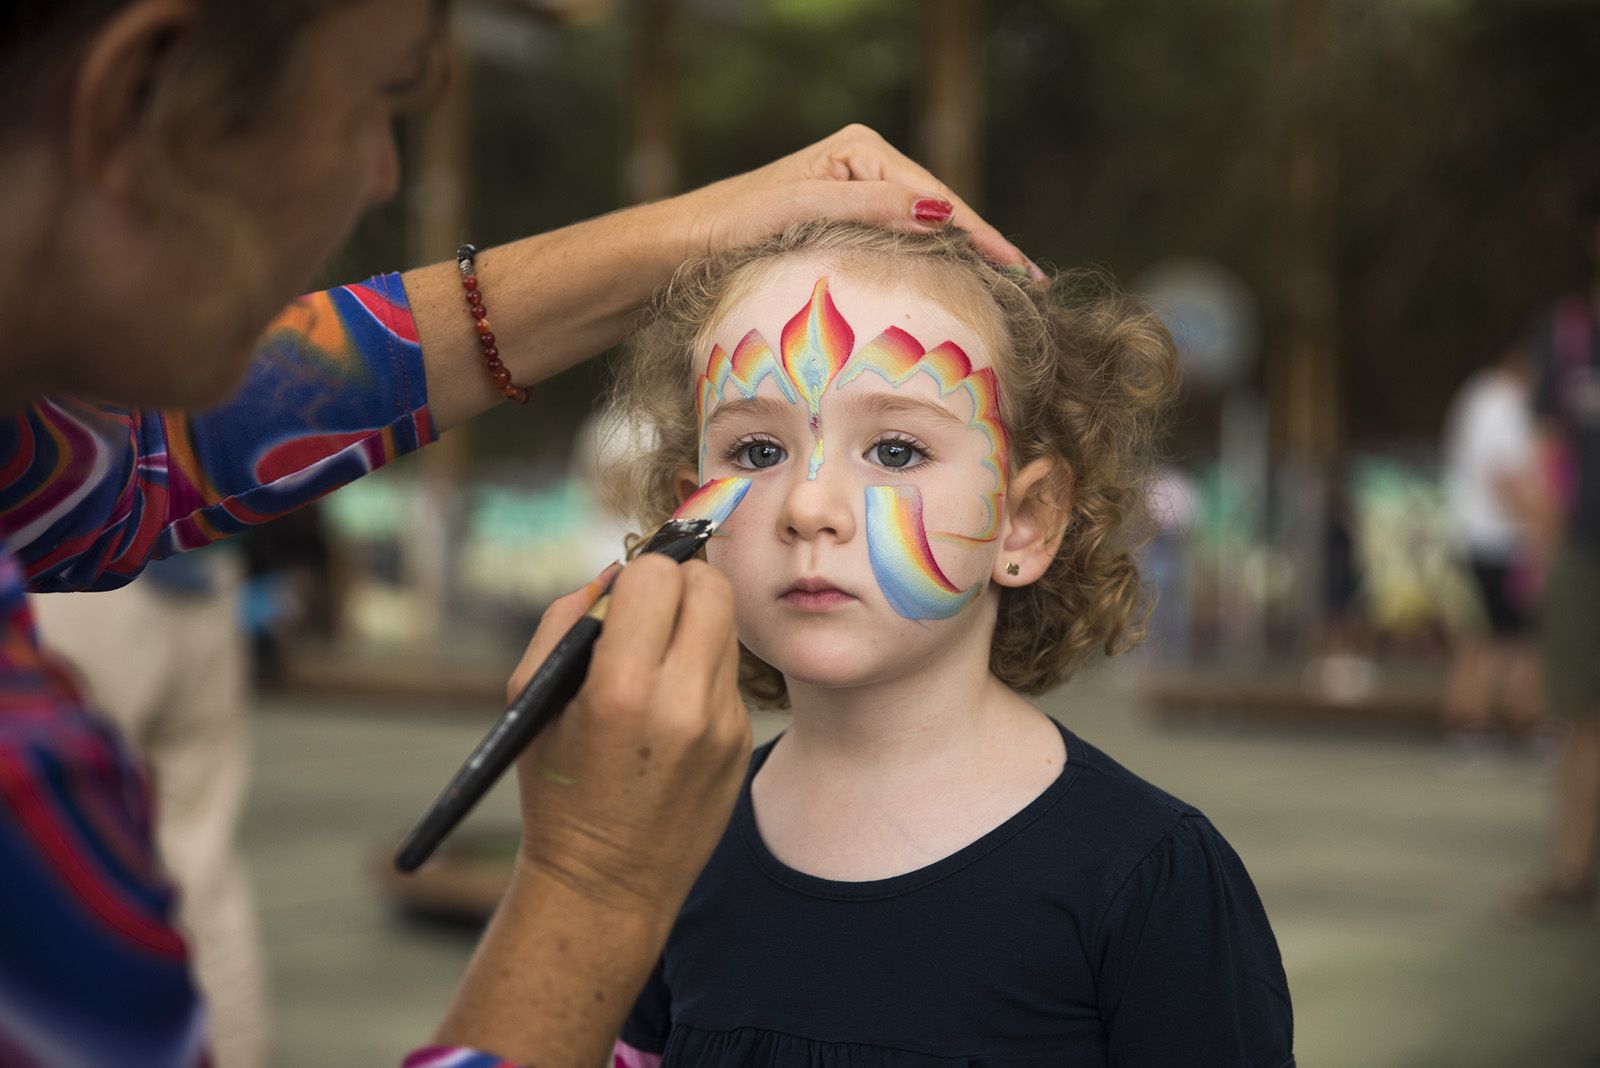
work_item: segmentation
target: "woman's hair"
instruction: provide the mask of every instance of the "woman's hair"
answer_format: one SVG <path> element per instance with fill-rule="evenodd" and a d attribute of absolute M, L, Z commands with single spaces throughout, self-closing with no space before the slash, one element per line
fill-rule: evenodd
<path fill-rule="evenodd" d="M 153 102 L 185 118 L 203 112 L 223 129 L 246 128 L 270 110 L 282 88 L 292 80 L 292 59 L 302 36 L 325 13 L 359 0 L 201 0 L 202 18 L 195 37 L 179 60 L 188 67 L 180 99 Z M 131 0 L 10 0 L 0 5 L 0 96 L 8 105 L 0 118 L 0 139 L 35 126 L 59 122 L 67 105 L 66 92 L 86 45 L 101 25 L 130 4 Z"/>
<path fill-rule="evenodd" d="M 1154 315 L 1095 271 L 1067 271 L 1045 288 L 991 266 L 958 229 L 918 236 L 846 223 L 807 223 L 757 245 L 687 264 L 655 298 L 648 323 L 629 344 L 611 392 L 613 415 L 623 425 L 653 429 L 652 447 L 610 473 L 609 495 L 622 510 L 651 530 L 677 507 L 680 473 L 697 465 L 698 441 L 692 359 L 707 348 L 721 310 L 756 285 L 777 256 L 813 254 L 840 268 L 915 277 L 940 298 L 976 313 L 967 321 L 994 344 L 1002 412 L 1009 439 L 1012 473 L 1042 456 L 1057 462 L 1048 492 L 1071 500 L 1063 539 L 1053 562 L 1037 583 L 1002 590 L 989 667 L 1002 682 L 1023 693 L 1039 693 L 1066 679 L 1093 649 L 1119 653 L 1139 641 L 1146 616 L 1133 550 L 1146 528 L 1144 481 L 1160 416 L 1175 392 L 1178 363 L 1169 333 Z M 782 704 L 786 696 L 782 675 L 745 650 L 740 680 L 748 696 L 760 703 Z"/>

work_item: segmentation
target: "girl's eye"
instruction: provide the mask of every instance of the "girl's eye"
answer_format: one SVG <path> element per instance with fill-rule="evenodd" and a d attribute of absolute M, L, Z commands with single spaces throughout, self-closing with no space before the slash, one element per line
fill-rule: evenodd
<path fill-rule="evenodd" d="M 899 439 L 886 439 L 875 444 L 869 451 L 869 456 L 882 466 L 889 468 L 903 468 L 916 465 L 927 458 L 923 450 L 907 440 Z"/>
<path fill-rule="evenodd" d="M 782 447 L 772 441 L 755 441 L 739 447 L 734 456 L 735 462 L 742 466 L 754 469 L 763 469 L 775 466 L 783 461 L 788 456 Z"/>

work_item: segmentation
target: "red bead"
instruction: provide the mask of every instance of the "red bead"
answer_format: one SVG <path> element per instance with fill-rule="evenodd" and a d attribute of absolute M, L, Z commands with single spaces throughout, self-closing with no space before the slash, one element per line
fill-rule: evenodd
<path fill-rule="evenodd" d="M 502 366 L 490 369 L 490 376 L 497 386 L 503 389 L 511 384 L 511 377 L 508 371 Z"/>
<path fill-rule="evenodd" d="M 478 281 L 475 275 L 467 275 L 463 277 L 463 285 L 468 291 L 472 291 L 478 289 Z"/>
<path fill-rule="evenodd" d="M 481 304 L 471 306 L 469 310 L 472 316 L 476 319 L 481 320 L 485 318 L 487 313 L 485 308 Z"/>
<path fill-rule="evenodd" d="M 487 359 L 494 360 L 499 357 L 498 349 L 492 345 L 483 345 L 482 350 L 484 355 Z"/>
<path fill-rule="evenodd" d="M 480 329 L 480 344 L 485 348 L 493 347 L 495 343 L 495 336 L 489 332 L 483 331 L 483 327 L 487 325 L 487 320 L 480 320 L 478 324 Z"/>
<path fill-rule="evenodd" d="M 504 366 L 502 362 L 496 357 L 489 357 L 486 361 L 486 366 L 492 371 Z"/>
<path fill-rule="evenodd" d="M 482 300 L 482 295 L 476 291 L 468 290 L 466 294 L 466 298 L 469 304 L 476 306 L 481 304 Z"/>
<path fill-rule="evenodd" d="M 520 405 L 524 405 L 528 403 L 531 393 L 528 388 L 516 387 L 511 398 Z"/>
<path fill-rule="evenodd" d="M 479 318 L 476 324 L 478 330 L 480 334 L 489 334 L 492 328 L 489 322 L 486 318 Z"/>

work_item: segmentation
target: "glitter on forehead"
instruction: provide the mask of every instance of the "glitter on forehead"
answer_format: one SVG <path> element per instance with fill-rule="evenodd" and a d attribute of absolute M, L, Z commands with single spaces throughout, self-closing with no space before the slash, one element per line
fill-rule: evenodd
<path fill-rule="evenodd" d="M 956 614 L 979 593 L 981 582 L 963 591 L 950 582 L 934 559 L 924 526 L 921 492 L 912 485 L 866 487 L 865 531 L 870 563 L 877 581 L 891 607 L 901 616 L 915 620 L 945 619 Z"/>
<path fill-rule="evenodd" d="M 820 430 L 821 401 L 830 384 L 849 359 L 854 342 L 854 333 L 837 309 L 828 290 L 828 282 L 824 276 L 815 283 L 808 305 L 794 316 L 782 329 L 781 344 L 783 367 L 806 401 L 814 445 L 808 468 L 808 478 L 814 480 L 823 460 L 823 445 Z"/>

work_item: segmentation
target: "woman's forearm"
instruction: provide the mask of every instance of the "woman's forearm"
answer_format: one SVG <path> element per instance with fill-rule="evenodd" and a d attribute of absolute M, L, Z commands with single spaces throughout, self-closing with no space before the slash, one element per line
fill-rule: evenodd
<path fill-rule="evenodd" d="M 529 865 L 520 865 L 507 893 L 483 937 L 435 1038 L 440 1045 L 476 1048 L 516 1062 L 546 1068 L 591 1068 L 604 1062 L 637 995 L 657 961 L 680 902 L 675 898 L 651 907 L 620 908 L 601 905 Z"/>
<path fill-rule="evenodd" d="M 480 252 L 476 260 L 481 292 L 501 358 L 518 386 L 530 386 L 618 344 L 633 328 L 646 301 L 692 253 L 693 241 L 680 198 L 626 209 L 605 216 Z M 502 400 L 489 381 L 473 322 L 467 311 L 459 272 L 453 260 L 406 272 L 404 280 L 422 345 L 431 415 L 441 432 Z"/>
<path fill-rule="evenodd" d="M 852 125 L 825 139 L 757 169 L 664 201 L 643 205 L 482 252 L 477 261 L 482 296 L 502 360 L 516 385 L 527 387 L 618 344 L 629 332 L 650 295 L 690 257 L 755 242 L 795 223 L 815 219 L 851 220 L 913 232 L 930 232 L 951 224 L 967 230 L 976 248 L 994 261 L 1043 281 L 1044 273 L 942 183 L 865 126 Z M 500 401 L 486 373 L 454 261 L 410 271 L 404 281 L 423 348 L 430 412 L 442 431 Z"/>

